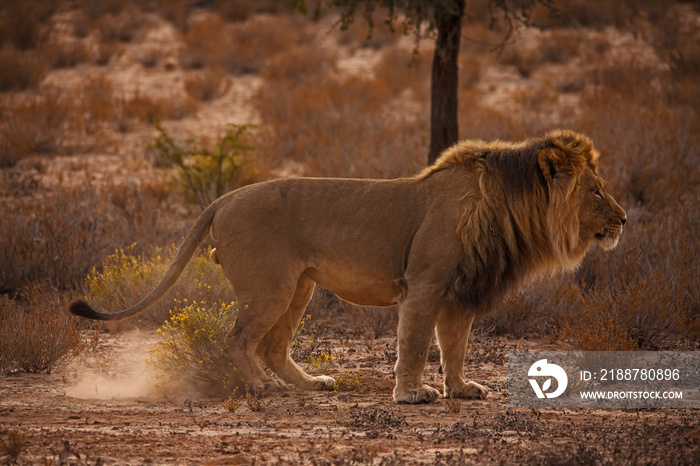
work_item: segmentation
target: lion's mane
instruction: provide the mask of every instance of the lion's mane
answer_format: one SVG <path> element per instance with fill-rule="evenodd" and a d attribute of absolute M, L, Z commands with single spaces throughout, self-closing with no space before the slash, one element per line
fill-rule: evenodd
<path fill-rule="evenodd" d="M 577 250 L 579 234 L 577 179 L 587 167 L 596 172 L 599 154 L 589 138 L 571 131 L 555 131 L 538 138 L 516 143 L 500 141 L 463 141 L 446 150 L 434 164 L 418 176 L 425 178 L 445 169 L 464 168 L 477 175 L 478 185 L 465 196 L 465 210 L 457 228 L 464 247 L 464 258 L 456 269 L 448 290 L 452 298 L 462 306 L 482 312 L 488 310 L 503 296 L 505 291 L 535 276 L 576 267 L 584 255 Z M 552 182 L 555 189 L 547 189 L 547 182 Z"/>

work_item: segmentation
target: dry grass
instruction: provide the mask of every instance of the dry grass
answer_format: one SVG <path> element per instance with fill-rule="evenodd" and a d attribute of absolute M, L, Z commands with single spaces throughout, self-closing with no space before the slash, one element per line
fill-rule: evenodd
<path fill-rule="evenodd" d="M 35 282 L 49 281 L 59 289 L 69 289 L 79 285 L 92 268 L 99 265 L 105 256 L 118 247 L 135 242 L 142 244 L 167 244 L 179 238 L 181 231 L 173 225 L 172 219 L 178 217 L 172 213 L 177 205 L 164 182 L 145 182 L 140 184 L 108 186 L 104 188 L 89 185 L 78 188 L 58 187 L 40 198 L 26 197 L 4 199 L 0 205 L 0 255 L 5 258 L 0 264 L 0 291 L 4 293 L 15 292 Z"/>
<path fill-rule="evenodd" d="M 0 297 L 0 320 L 4 323 L 0 328 L 0 373 L 17 371 L 34 373 L 43 372 L 50 372 L 59 364 L 74 356 L 85 347 L 80 338 L 80 328 L 76 320 L 71 319 L 64 310 L 69 297 L 45 283 L 29 285 L 21 299 L 12 300 L 5 297 Z"/>
<path fill-rule="evenodd" d="M 433 50 L 424 50 L 416 54 L 404 48 L 393 47 L 386 49 L 375 67 L 375 80 L 379 83 L 383 83 L 394 96 L 399 96 L 405 90 L 410 90 L 412 98 L 418 102 L 428 102 L 432 59 Z"/>
<path fill-rule="evenodd" d="M 260 71 L 266 61 L 289 50 L 295 45 L 308 40 L 309 36 L 304 32 L 303 23 L 299 18 L 291 16 L 256 16 L 243 23 L 226 24 L 218 14 L 207 14 L 189 26 L 185 39 L 185 46 L 180 58 L 183 67 L 195 69 L 208 66 L 221 69 L 234 74 L 254 73 Z"/>
<path fill-rule="evenodd" d="M 20 432 L 12 430 L 4 432 L 6 438 L 0 438 L 0 454 L 8 456 L 8 464 L 17 464 L 19 457 L 31 444 L 31 442 L 28 437 Z"/>
<path fill-rule="evenodd" d="M 23 158 L 33 153 L 45 154 L 58 152 L 62 148 L 67 129 L 71 127 L 76 118 L 75 109 L 70 100 L 56 92 L 49 92 L 23 101 L 16 105 L 10 104 L 3 112 L 8 114 L 0 123 L 0 166 L 12 166 Z"/>
<path fill-rule="evenodd" d="M 44 77 L 47 71 L 47 66 L 43 61 L 41 55 L 35 51 L 29 51 L 23 52 L 18 50 L 11 46 L 3 46 L 0 50 L 0 92 L 4 92 L 19 91 L 36 88 L 40 83 Z"/>
<path fill-rule="evenodd" d="M 140 32 L 146 23 L 141 11 L 135 5 L 127 4 L 118 14 L 108 13 L 105 14 L 96 19 L 96 24 L 102 41 L 118 41 L 124 43 L 132 42 Z"/>
<path fill-rule="evenodd" d="M 688 5 L 649 0 L 634 3 L 566 0 L 561 5 L 576 21 L 596 29 L 634 25 L 634 47 L 645 41 L 655 54 L 638 54 L 619 45 L 633 35 L 563 28 L 544 32 L 535 43 L 517 43 L 499 59 L 486 53 L 485 43 L 497 43 L 503 32 L 491 31 L 475 22 L 488 14 L 479 4 L 473 8 L 460 59 L 460 137 L 515 140 L 552 127 L 568 127 L 589 134 L 603 153 L 602 168 L 613 193 L 628 212 L 629 221 L 619 247 L 613 253 L 593 250 L 575 274 L 538 283 L 510 296 L 476 326 L 499 333 L 548 335 L 578 349 L 654 349 L 693 346 L 700 336 L 700 293 L 697 286 L 698 233 L 700 118 L 700 48 L 694 14 Z M 0 29 L 0 92 L 24 91 L 20 96 L 5 95 L 0 102 L 0 165 L 9 166 L 31 154 L 70 153 L 81 136 L 99 137 L 106 131 L 134 132 L 151 118 L 174 119 L 195 115 L 199 108 L 227 90 L 223 73 L 260 73 L 262 84 L 252 102 L 262 122 L 258 136 L 269 144 L 262 148 L 280 167 L 293 161 L 298 173 L 325 176 L 393 177 L 416 173 L 423 165 L 427 154 L 430 50 L 423 50 L 417 59 L 396 44 L 399 34 L 391 34 L 379 20 L 371 42 L 363 20 L 336 38 L 351 53 L 366 46 L 382 54 L 372 74 L 352 75 L 336 66 L 337 57 L 319 46 L 306 19 L 286 14 L 287 6 L 249 1 L 223 2 L 192 12 L 188 0 L 156 3 L 156 11 L 173 22 L 183 35 L 181 66 L 202 71 L 188 72 L 184 91 L 167 97 L 142 91 L 126 94 L 106 76 L 84 79 L 71 96 L 39 88 L 49 68 L 74 66 L 84 62 L 83 44 L 99 33 L 94 62 L 104 66 L 136 44 L 148 18 L 129 0 L 81 1 L 82 21 L 75 33 L 86 41 L 59 42 L 48 35 L 47 22 L 56 2 L 10 2 L 13 8 L 35 7 L 37 13 Z M 110 251 L 138 241 L 136 254 L 149 251 L 150 244 L 169 244 L 181 230 L 169 227 L 175 215 L 168 187 L 163 182 L 83 189 L 59 188 L 42 200 L 24 197 L 2 201 L 0 252 L 9 259 L 0 264 L 0 289 L 11 293 L 48 279 L 58 288 L 74 287 Z M 387 333 L 379 317 L 356 311 L 353 335 Z M 490 73 L 496 59 L 518 70 L 506 84 Z M 155 65 L 158 57 L 135 54 L 143 66 Z M 41 52 L 52 47 L 61 55 L 52 64 Z M 6 9 L 0 21 L 8 25 Z M 544 68 L 551 74 L 540 80 Z"/>
<path fill-rule="evenodd" d="M 376 10 L 371 19 L 372 28 L 363 17 L 358 16 L 353 23 L 338 35 L 338 42 L 343 45 L 351 47 L 368 48 L 378 50 L 388 46 L 395 45 L 401 34 L 401 26 L 396 24 L 392 25 L 399 30 L 394 30 L 385 22 L 388 14 L 385 10 Z"/>
<path fill-rule="evenodd" d="M 158 0 L 155 7 L 159 15 L 168 21 L 177 29 L 183 33 L 187 31 L 188 25 L 188 20 L 190 12 L 190 4 L 189 0 Z"/>
<path fill-rule="evenodd" d="M 580 113 L 571 115 L 565 124 L 591 136 L 602 153 L 603 174 L 617 199 L 626 209 L 630 220 L 619 246 L 612 252 L 592 250 L 575 275 L 534 285 L 525 292 L 510 297 L 480 324 L 497 332 L 516 334 L 555 334 L 575 349 L 594 350 L 663 349 L 693 346 L 700 335 L 700 295 L 697 290 L 698 226 L 700 218 L 695 207 L 700 200 L 699 135 L 700 117 L 696 108 L 669 96 L 678 95 L 692 96 L 698 93 L 697 79 L 693 89 L 679 71 L 665 72 L 663 67 L 636 59 L 596 63 L 588 68 L 587 81 L 594 83 L 580 91 Z M 533 106 L 531 94 L 525 94 L 526 98 L 515 102 L 527 109 L 531 124 L 548 108 Z M 476 119 L 483 121 L 477 102 L 474 112 Z"/>
<path fill-rule="evenodd" d="M 75 130 L 91 135 L 96 133 L 106 126 L 111 127 L 123 133 L 131 131 L 138 124 L 147 124 L 154 120 L 178 120 L 196 114 L 200 108 L 198 102 L 183 93 L 173 93 L 170 97 L 149 95 L 137 89 L 133 93 L 119 95 L 111 81 L 104 75 L 99 75 L 85 80 L 77 106 L 82 109 Z"/>
<path fill-rule="evenodd" d="M 138 59 L 144 68 L 148 69 L 153 68 L 157 65 L 161 58 L 161 52 L 156 48 L 149 48 L 140 55 Z"/>
<path fill-rule="evenodd" d="M 398 315 L 396 307 L 382 308 L 363 306 L 355 306 L 342 302 L 341 309 L 344 312 L 348 312 L 352 319 L 354 329 L 363 337 L 373 340 L 387 334 L 395 334 L 398 323 Z"/>
<path fill-rule="evenodd" d="M 427 133 L 424 106 L 409 100 L 407 112 L 405 100 L 398 101 L 388 87 L 380 81 L 358 77 L 337 77 L 330 72 L 333 68 L 332 59 L 315 50 L 303 48 L 287 55 L 280 55 L 261 72 L 265 82 L 253 101 L 263 121 L 262 131 L 269 131 L 275 144 L 267 150 L 275 158 L 296 160 L 304 165 L 306 175 L 364 177 L 395 177 L 418 171 L 424 157 Z"/>
<path fill-rule="evenodd" d="M 499 63 L 503 65 L 515 67 L 520 76 L 524 78 L 527 78 L 531 77 L 535 70 L 542 65 L 543 59 L 538 50 L 518 44 L 508 46 L 499 58 Z"/>
<path fill-rule="evenodd" d="M 87 299 L 98 308 L 112 313 L 135 304 L 156 286 L 175 256 L 176 250 L 174 245 L 167 248 L 152 248 L 140 255 L 134 253 L 136 244 L 108 255 L 97 268 L 89 273 L 85 283 Z M 210 260 L 208 250 L 203 250 L 189 263 L 181 278 L 165 297 L 139 317 L 138 321 L 148 325 L 160 325 L 170 317 L 173 310 L 192 312 L 199 312 L 198 307 L 191 308 L 192 303 L 231 303 L 235 298 L 230 284 L 224 276 L 220 268 Z M 182 302 L 174 302 L 175 297 L 181 297 Z"/>
<path fill-rule="evenodd" d="M 186 93 L 197 100 L 204 102 L 210 102 L 224 95 L 230 86 L 230 80 L 224 74 L 207 68 L 206 70 L 192 74 L 191 76 L 185 79 L 184 86 Z"/>
<path fill-rule="evenodd" d="M 96 51 L 94 57 L 94 63 L 99 66 L 104 66 L 108 65 L 111 60 L 115 57 L 120 55 L 123 50 L 123 45 L 117 41 L 106 41 L 98 43 L 96 47 Z"/>
<path fill-rule="evenodd" d="M 73 68 L 82 63 L 89 61 L 90 57 L 89 51 L 85 44 L 79 41 L 62 42 L 54 41 L 50 41 L 42 45 L 41 52 L 44 56 L 43 63 L 48 63 L 51 67 L 56 69 L 67 68 Z"/>
<path fill-rule="evenodd" d="M 25 1 L 5 1 L 0 12 L 0 43 L 8 42 L 22 50 L 33 49 L 42 43 L 48 35 L 49 29 L 47 22 L 59 6 L 60 2 L 53 0 L 29 0 Z"/>

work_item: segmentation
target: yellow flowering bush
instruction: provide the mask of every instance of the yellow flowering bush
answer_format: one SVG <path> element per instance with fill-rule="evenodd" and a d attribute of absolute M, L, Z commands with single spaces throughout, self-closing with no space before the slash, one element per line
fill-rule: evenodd
<path fill-rule="evenodd" d="M 163 339 L 150 349 L 149 363 L 158 369 L 169 379 L 191 383 L 204 384 L 206 389 L 219 394 L 224 394 L 230 391 L 228 384 L 234 369 L 225 346 L 225 336 L 233 329 L 238 313 L 235 301 L 228 302 L 220 301 L 210 302 L 184 300 L 176 300 L 175 308 L 170 312 L 171 317 L 156 331 Z"/>
<path fill-rule="evenodd" d="M 133 253 L 136 244 L 120 249 L 105 258 L 99 270 L 94 268 L 86 279 L 87 300 L 94 306 L 112 313 L 135 304 L 154 288 L 163 276 L 177 253 L 177 248 L 173 246 L 164 249 L 155 247 L 149 255 L 140 256 Z M 222 301 L 229 302 L 234 300 L 233 290 L 218 265 L 213 263 L 209 257 L 209 250 L 203 250 L 194 256 L 173 288 L 167 295 L 142 315 L 141 320 L 158 325 L 169 318 L 175 296 L 185 296 L 193 300 Z"/>
<path fill-rule="evenodd" d="M 313 354 L 309 356 L 309 362 L 305 368 L 306 372 L 313 374 L 322 374 L 327 372 L 330 368 L 333 357 L 333 355 L 325 352 L 321 352 L 321 353 L 315 356 Z"/>

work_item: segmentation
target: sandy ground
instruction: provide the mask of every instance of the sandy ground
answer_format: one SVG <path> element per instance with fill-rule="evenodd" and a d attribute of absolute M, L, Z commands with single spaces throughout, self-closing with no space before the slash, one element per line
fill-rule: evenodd
<path fill-rule="evenodd" d="M 696 410 L 546 410 L 508 409 L 506 352 L 515 348 L 517 341 L 480 336 L 473 343 L 466 371 L 472 379 L 489 387 L 490 395 L 485 401 L 462 401 L 456 408 L 443 399 L 431 405 L 396 405 L 391 399 L 394 338 L 375 340 L 371 346 L 360 340 L 329 340 L 324 343 L 347 355 L 342 365 L 335 362 L 328 373 L 335 374 L 345 369 L 360 373 L 359 385 L 349 392 L 316 392 L 290 391 L 265 398 L 263 410 L 255 411 L 243 401 L 234 413 L 225 409 L 222 400 L 158 386 L 158 380 L 145 363 L 148 345 L 155 341 L 156 334 L 144 331 L 116 336 L 105 335 L 94 352 L 52 374 L 22 374 L 0 378 L 0 433 L 16 431 L 26 435 L 30 444 L 19 457 L 19 464 L 385 464 L 700 464 L 700 418 Z M 441 383 L 437 361 L 429 361 L 425 380 L 438 388 Z M 546 342 L 520 342 L 525 349 L 548 349 Z"/>
<path fill-rule="evenodd" d="M 395 338 L 384 338 L 369 344 L 361 339 L 329 339 L 325 344 L 346 355 L 342 363 L 336 361 L 328 373 L 332 376 L 346 369 L 360 374 L 359 385 L 349 392 L 314 392 L 292 391 L 267 397 L 257 412 L 244 402 L 235 412 L 228 412 L 220 398 L 205 397 L 187 390 L 162 387 L 144 362 L 157 335 L 151 331 L 113 336 L 105 334 L 93 352 L 51 374 L 20 374 L 0 377 L 0 440 L 13 431 L 25 435 L 30 443 L 19 456 L 19 464 L 336 464 L 554 464 L 700 464 L 700 418 L 698 410 L 537 410 L 508 408 L 505 354 L 516 347 L 518 341 L 484 336 L 474 337 L 467 365 L 468 377 L 488 387 L 491 395 L 484 401 L 463 401 L 455 405 L 442 398 L 437 404 L 411 406 L 394 404 L 391 398 L 394 383 L 391 372 L 395 356 Z M 146 143 L 153 139 L 154 129 L 144 126 L 126 135 L 118 135 L 116 149 L 58 158 L 25 161 L 14 170 L 23 176 L 18 185 L 49 190 L 69 172 L 80 183 L 85 178 L 95 182 L 118 182 L 139 172 L 151 173 L 152 168 L 142 157 Z M 109 77 L 119 92 L 137 89 L 145 93 L 182 88 L 185 70 L 143 69 L 135 59 L 146 45 L 158 45 L 164 62 L 179 51 L 172 27 L 155 18 L 146 41 L 128 46 L 124 54 L 109 67 Z M 235 77 L 226 95 L 202 108 L 196 116 L 166 123 L 176 134 L 214 136 L 231 123 L 256 122 L 258 118 L 248 101 L 260 84 L 259 76 Z M 478 88 L 484 104 L 501 109 L 517 90 L 514 83 L 528 87 L 538 82 L 538 75 L 526 80 L 519 79 L 513 67 L 491 66 L 482 78 Z M 351 53 L 328 39 L 325 46 L 338 47 L 338 69 L 347 74 L 368 72 L 379 57 L 372 49 Z M 104 72 L 91 64 L 72 69 L 51 71 L 41 88 L 73 88 L 93 72 L 100 76 Z M 433 357 L 426 370 L 425 382 L 440 388 L 439 362 Z M 528 341 L 521 344 L 526 349 L 553 349 L 546 342 Z M 37 181 L 25 181 L 35 170 Z M 0 453 L 0 463 L 10 459 Z M 412 49 L 410 37 L 404 45 Z"/>

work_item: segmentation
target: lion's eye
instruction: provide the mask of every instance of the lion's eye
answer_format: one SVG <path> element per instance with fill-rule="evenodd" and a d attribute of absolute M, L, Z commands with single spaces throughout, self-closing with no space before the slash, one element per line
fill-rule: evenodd
<path fill-rule="evenodd" d="M 594 193 L 595 196 L 601 199 L 603 198 L 602 194 L 599 189 L 596 189 Z"/>

